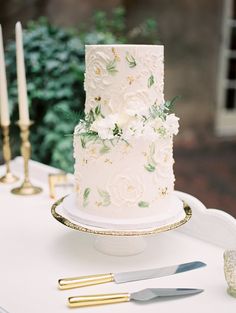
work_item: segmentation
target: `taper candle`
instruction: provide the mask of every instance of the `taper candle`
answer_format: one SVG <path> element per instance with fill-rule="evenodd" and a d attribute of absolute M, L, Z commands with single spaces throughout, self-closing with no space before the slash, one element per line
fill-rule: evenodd
<path fill-rule="evenodd" d="M 8 99 L 7 86 L 6 74 L 5 65 L 4 52 L 3 43 L 2 28 L 0 24 L 0 122 L 1 126 L 9 126 L 10 122 L 9 117 Z"/>
<path fill-rule="evenodd" d="M 28 107 L 27 89 L 26 80 L 25 70 L 24 55 L 23 46 L 22 31 L 22 27 L 20 22 L 18 22 L 17 21 L 15 30 L 16 32 L 16 50 L 17 72 L 17 77 L 18 91 L 19 113 L 19 123 L 23 125 L 29 125 L 30 123 Z"/>

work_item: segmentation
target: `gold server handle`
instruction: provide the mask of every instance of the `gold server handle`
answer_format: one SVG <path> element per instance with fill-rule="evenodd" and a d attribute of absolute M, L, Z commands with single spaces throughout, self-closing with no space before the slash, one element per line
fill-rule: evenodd
<path fill-rule="evenodd" d="M 105 283 L 114 281 L 114 275 L 111 273 L 107 273 L 109 274 L 99 274 L 95 275 L 85 276 L 70 278 L 59 279 L 58 283 L 59 285 L 59 289 L 63 290 L 68 289 L 83 287 L 93 285 Z"/>
<path fill-rule="evenodd" d="M 112 304 L 117 303 L 126 302 L 130 301 L 130 294 L 128 293 L 116 293 L 114 294 L 102 294 L 98 295 L 82 296 L 72 297 L 68 298 L 68 303 L 69 307 L 81 307 L 92 306 L 108 304 Z"/>

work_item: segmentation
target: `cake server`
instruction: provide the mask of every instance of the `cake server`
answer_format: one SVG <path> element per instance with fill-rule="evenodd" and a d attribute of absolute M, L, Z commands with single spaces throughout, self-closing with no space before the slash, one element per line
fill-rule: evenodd
<path fill-rule="evenodd" d="M 147 288 L 149 289 L 144 289 L 137 292 L 131 293 L 125 293 L 103 294 L 97 295 L 77 296 L 68 298 L 68 303 L 69 307 L 82 307 L 99 305 L 116 303 L 133 301 L 138 302 L 142 302 L 149 301 L 154 299 L 170 297 L 177 297 L 191 295 L 201 293 L 204 289 L 182 288 Z"/>
<path fill-rule="evenodd" d="M 187 271 L 196 269 L 207 265 L 204 262 L 196 261 L 193 262 L 185 263 L 166 267 L 128 272 L 116 273 L 98 274 L 94 275 L 60 279 L 58 280 L 59 288 L 63 290 L 68 289 L 82 287 L 92 285 L 100 284 L 109 282 L 122 283 L 134 281 L 143 280 L 167 276 Z"/>

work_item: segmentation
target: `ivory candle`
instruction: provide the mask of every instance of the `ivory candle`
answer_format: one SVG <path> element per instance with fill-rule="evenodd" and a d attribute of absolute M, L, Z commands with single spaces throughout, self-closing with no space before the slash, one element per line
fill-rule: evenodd
<path fill-rule="evenodd" d="M 17 76 L 18 92 L 19 114 L 19 120 L 20 124 L 25 125 L 30 125 L 28 106 L 27 90 L 26 79 L 25 70 L 24 55 L 23 46 L 22 31 L 22 27 L 20 22 L 18 22 L 17 21 L 15 30 L 16 32 L 16 50 L 17 72 Z"/>
<path fill-rule="evenodd" d="M 4 52 L 3 43 L 2 28 L 0 24 L 0 122 L 1 126 L 9 126 L 10 123 L 9 116 L 8 100 L 7 85 L 6 73 L 5 66 Z"/>

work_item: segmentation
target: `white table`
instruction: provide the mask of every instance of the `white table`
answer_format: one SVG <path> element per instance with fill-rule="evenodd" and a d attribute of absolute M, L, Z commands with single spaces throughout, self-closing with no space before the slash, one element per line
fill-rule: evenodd
<path fill-rule="evenodd" d="M 0 185 L 0 289 L 0 307 L 4 308 L 11 313 L 63 313 L 79 310 L 86 312 L 120 312 L 120 310 L 132 312 L 181 312 L 219 312 L 236 313 L 236 300 L 228 295 L 226 291 L 227 287 L 223 271 L 223 253 L 226 248 L 236 248 L 236 222 L 231 216 L 214 210 L 206 211 L 204 207 L 196 209 L 192 203 L 193 216 L 190 222 L 177 230 L 156 235 L 148 238 L 148 246 L 144 253 L 135 256 L 123 257 L 108 256 L 100 253 L 93 248 L 93 235 L 84 234 L 70 229 L 57 222 L 51 215 L 50 208 L 53 202 L 48 195 L 47 175 L 57 170 L 32 161 L 30 170 L 32 181 L 41 186 L 44 190 L 43 194 L 27 197 L 15 196 L 10 193 L 10 189 L 14 186 L 19 185 L 19 181 L 13 185 Z M 65 291 L 58 291 L 57 286 L 57 278 L 99 273 L 124 271 L 162 266 L 186 262 L 195 260 L 200 260 L 207 263 L 208 267 L 163 278 L 117 285 L 113 283 Z M 114 292 L 130 292 L 142 289 L 148 287 L 193 287 L 205 289 L 204 293 L 186 298 L 153 302 L 145 305 L 126 303 L 105 306 L 77 309 L 69 309 L 66 304 L 67 297 L 72 295 Z M 19 175 L 22 171 L 22 161 L 20 157 L 12 162 L 12 171 Z M 4 167 L 0 166 L 0 175 L 4 174 Z"/>

